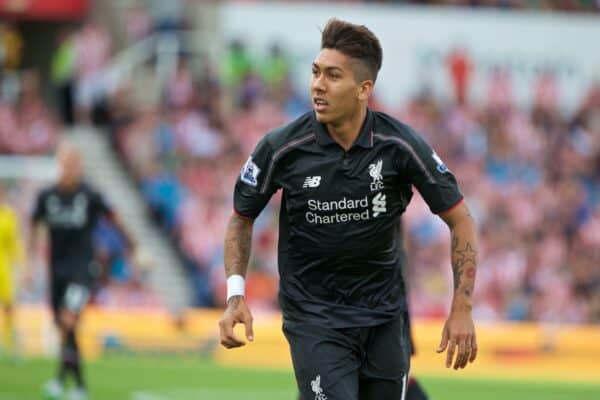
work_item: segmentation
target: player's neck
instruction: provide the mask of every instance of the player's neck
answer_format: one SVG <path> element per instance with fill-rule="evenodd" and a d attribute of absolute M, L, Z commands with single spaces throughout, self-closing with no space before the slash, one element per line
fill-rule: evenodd
<path fill-rule="evenodd" d="M 367 114 L 367 107 L 360 107 L 358 112 L 352 114 L 350 117 L 339 122 L 331 123 L 326 124 L 327 129 L 332 138 L 346 151 L 350 149 L 359 135 Z"/>
<path fill-rule="evenodd" d="M 58 187 L 61 192 L 68 193 L 74 192 L 79 187 L 80 183 L 79 181 L 59 181 L 58 183 Z"/>

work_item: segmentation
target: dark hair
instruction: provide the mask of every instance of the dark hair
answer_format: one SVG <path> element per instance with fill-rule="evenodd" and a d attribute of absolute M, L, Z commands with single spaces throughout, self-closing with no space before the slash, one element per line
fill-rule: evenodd
<path fill-rule="evenodd" d="M 361 62 L 365 68 L 362 75 L 359 80 L 371 79 L 375 81 L 382 64 L 382 49 L 378 38 L 365 26 L 351 23 L 334 18 L 332 18 L 327 23 L 322 32 L 321 45 L 321 49 L 332 49 L 337 50 L 350 57 Z M 357 70 L 354 74 L 359 75 Z"/>

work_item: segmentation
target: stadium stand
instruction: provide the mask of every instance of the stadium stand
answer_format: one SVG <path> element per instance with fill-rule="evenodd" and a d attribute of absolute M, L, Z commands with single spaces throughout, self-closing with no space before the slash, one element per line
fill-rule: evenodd
<path fill-rule="evenodd" d="M 600 205 L 600 85 L 589 86 L 589 94 L 573 113 L 566 115 L 557 107 L 558 92 L 550 75 L 541 75 L 533 90 L 535 103 L 529 110 L 515 104 L 511 96 L 510 82 L 500 74 L 488 83 L 487 101 L 482 104 L 466 101 L 458 94 L 452 103 L 432 96 L 425 90 L 404 104 L 383 110 L 413 125 L 436 149 L 460 179 L 481 227 L 483 256 L 476 291 L 475 316 L 480 319 L 585 322 L 600 322 L 600 270 L 592 267 L 600 261 L 599 243 Z M 162 226 L 184 258 L 195 286 L 195 306 L 214 306 L 223 302 L 222 236 L 231 208 L 231 188 L 241 165 L 262 134 L 309 109 L 287 80 L 289 66 L 281 49 L 274 45 L 271 58 L 256 60 L 246 52 L 242 41 L 233 41 L 220 67 L 225 72 L 221 77 L 207 68 L 194 71 L 183 55 L 168 82 L 164 102 L 138 104 L 134 87 L 123 87 L 108 101 L 112 141 L 145 197 L 158 223 Z M 445 315 L 447 291 L 451 281 L 448 259 L 440 261 L 439 254 L 447 254 L 448 239 L 444 225 L 432 218 L 422 201 L 415 199 L 406 216 L 411 262 L 410 280 L 415 314 L 436 318 Z M 268 309 L 276 308 L 277 272 L 275 257 L 277 198 L 257 222 L 255 232 L 256 241 L 248 286 L 248 298 Z M 569 2 L 583 10 L 595 9 L 594 3 Z M 483 2 L 508 7 L 515 2 Z M 374 100 L 372 107 L 383 108 Z M 552 8 L 553 2 L 543 2 Z"/>
<path fill-rule="evenodd" d="M 470 102 L 457 92 L 455 101 L 437 98 L 425 90 L 405 103 L 385 108 L 375 100 L 372 105 L 413 125 L 436 149 L 460 179 L 481 227 L 483 256 L 476 291 L 475 318 L 547 321 L 600 322 L 600 271 L 594 267 L 600 260 L 600 123 L 600 85 L 591 85 L 586 99 L 572 112 L 566 114 L 557 108 L 559 93 L 550 75 L 541 76 L 536 86 L 531 88 L 536 100 L 532 108 L 522 108 L 512 99 L 510 82 L 500 74 L 488 82 L 487 102 Z M 194 284 L 194 306 L 215 306 L 223 303 L 222 236 L 231 208 L 231 189 L 240 167 L 258 139 L 269 130 L 309 109 L 302 95 L 294 91 L 288 79 L 290 63 L 282 45 L 263 50 L 271 56 L 255 60 L 241 40 L 232 42 L 223 60 L 210 59 L 200 66 L 182 53 L 174 73 L 168 77 L 164 96 L 159 80 L 150 67 L 140 68 L 131 81 L 118 87 L 109 98 L 92 97 L 114 147 L 147 202 L 152 215 L 176 247 Z M 439 254 L 447 254 L 448 239 L 443 225 L 431 216 L 417 195 L 406 216 L 414 313 L 421 316 L 437 317 L 445 315 L 448 288 L 451 281 L 448 260 L 439 260 Z M 254 252 L 248 286 L 248 298 L 268 309 L 277 308 L 276 217 L 279 206 L 277 196 L 256 223 Z M 188 25 L 181 12 L 176 19 L 159 20 L 153 11 L 138 3 L 124 13 L 127 45 L 140 42 L 156 32 L 164 32 Z M 509 8 L 598 12 L 599 3 L 591 1 L 448 1 L 400 2 Z M 105 27 L 96 25 L 73 31 L 75 44 L 87 37 L 90 44 L 83 47 L 95 54 L 91 71 L 103 65 L 112 53 Z M 119 247 L 108 234 L 102 243 L 109 260 Z M 116 280 L 128 280 L 132 273 L 113 260 Z M 16 125 L 16 113 L 5 105 L 0 110 L 0 117 Z M 53 124 L 47 121 L 43 132 L 49 144 L 58 137 Z M 85 86 L 83 75 L 74 70 L 71 76 L 74 86 Z M 220 64 L 219 74 L 212 65 Z"/>
<path fill-rule="evenodd" d="M 53 167 L 52 156 L 58 143 L 68 137 L 65 127 L 44 98 L 40 72 L 35 68 L 25 68 L 21 65 L 22 49 L 26 45 L 16 25 L 1 23 L 0 28 L 1 52 L 4 56 L 0 73 L 0 158 L 2 162 L 0 185 L 6 188 L 9 200 L 17 209 L 21 218 L 25 239 L 28 234 L 29 217 L 34 199 L 38 190 L 49 182 Z M 109 222 L 102 220 L 94 235 L 99 279 L 93 300 L 96 304 L 132 307 L 159 305 L 157 297 L 148 291 L 144 278 L 138 269 L 127 261 L 123 240 Z M 31 279 L 22 279 L 21 300 L 28 303 L 46 302 L 46 275 L 43 255 L 28 255 L 31 271 L 24 271 L 24 275 L 31 275 Z M 75 53 L 73 59 L 85 59 L 76 51 L 90 51 L 89 47 L 80 46 L 72 49 Z"/>
<path fill-rule="evenodd" d="M 510 10 L 532 10 L 550 12 L 600 12 L 600 3 L 593 0 L 491 0 L 334 0 L 329 2 L 350 3 L 391 4 L 408 4 L 432 6 L 445 6 L 481 8 L 496 8 Z M 305 0 L 298 1 L 290 0 L 282 0 L 278 2 L 301 2 Z M 252 2 L 256 0 L 239 0 L 239 2 Z"/>

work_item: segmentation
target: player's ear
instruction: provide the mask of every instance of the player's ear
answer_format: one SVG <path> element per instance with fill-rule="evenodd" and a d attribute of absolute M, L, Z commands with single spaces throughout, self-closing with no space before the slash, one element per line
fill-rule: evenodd
<path fill-rule="evenodd" d="M 371 80 L 364 80 L 366 81 L 362 81 L 359 85 L 358 92 L 358 100 L 367 102 L 371 95 L 373 90 L 374 82 Z"/>

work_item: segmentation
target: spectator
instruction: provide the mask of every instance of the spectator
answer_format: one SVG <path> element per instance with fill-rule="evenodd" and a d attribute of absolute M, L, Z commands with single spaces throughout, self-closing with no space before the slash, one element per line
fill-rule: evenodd
<path fill-rule="evenodd" d="M 73 88 L 73 82 L 75 70 L 76 54 L 75 42 L 72 33 L 67 30 L 63 30 L 57 35 L 58 46 L 54 52 L 51 63 L 51 80 L 59 100 L 59 104 L 63 123 L 70 125 L 74 123 Z"/>
<path fill-rule="evenodd" d="M 0 70 L 16 71 L 21 65 L 22 55 L 24 46 L 22 36 L 14 24 L 8 21 L 0 23 Z"/>
<path fill-rule="evenodd" d="M 99 102 L 104 94 L 105 89 L 101 73 L 109 58 L 111 49 L 111 42 L 108 33 L 104 27 L 95 21 L 89 20 L 84 26 L 75 36 L 76 66 L 76 76 L 75 99 L 77 111 L 77 118 L 79 122 L 87 123 L 91 122 L 91 113 L 93 109 Z"/>

